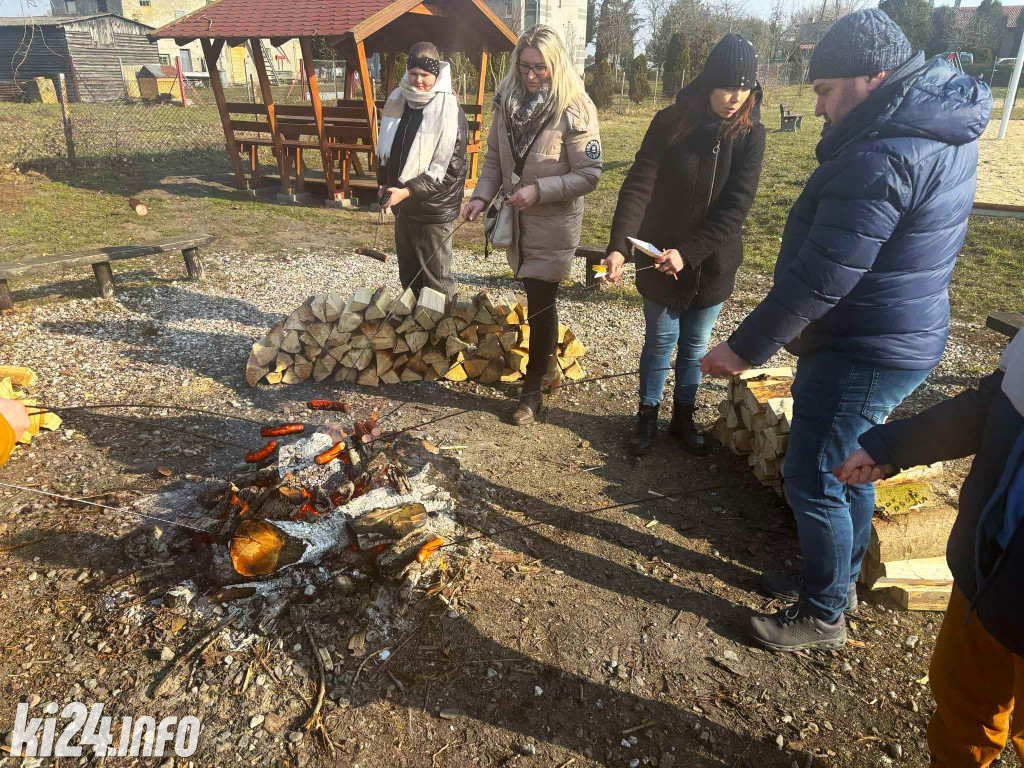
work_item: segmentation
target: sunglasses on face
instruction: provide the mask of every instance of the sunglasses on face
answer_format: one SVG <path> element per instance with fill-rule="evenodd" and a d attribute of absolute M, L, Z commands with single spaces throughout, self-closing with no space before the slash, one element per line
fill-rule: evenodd
<path fill-rule="evenodd" d="M 520 62 L 518 65 L 518 69 L 521 75 L 525 77 L 532 73 L 539 78 L 543 78 L 547 76 L 548 72 L 548 67 L 545 65 L 541 65 L 531 66 Z"/>

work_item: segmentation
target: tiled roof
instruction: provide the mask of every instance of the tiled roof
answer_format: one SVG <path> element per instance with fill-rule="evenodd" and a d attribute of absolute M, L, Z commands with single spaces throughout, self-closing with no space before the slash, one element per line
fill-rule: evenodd
<path fill-rule="evenodd" d="M 157 30 L 151 38 L 253 38 L 337 37 L 351 33 L 357 41 L 363 39 L 420 4 L 421 0 L 280 0 L 216 0 L 211 3 Z M 454 9 L 460 21 L 485 22 L 490 26 L 488 39 L 507 41 L 502 47 L 510 48 L 516 39 L 481 0 L 430 0 L 433 5 L 445 10 L 446 6 Z M 431 16 L 418 16 L 426 22 Z"/>
<path fill-rule="evenodd" d="M 976 11 L 978 6 L 966 7 L 954 8 L 955 20 L 956 26 L 961 28 L 968 26 Z M 1002 11 L 1007 17 L 1007 27 L 1010 28 L 1016 26 L 1022 10 L 1024 10 L 1024 5 L 1002 5 Z"/>

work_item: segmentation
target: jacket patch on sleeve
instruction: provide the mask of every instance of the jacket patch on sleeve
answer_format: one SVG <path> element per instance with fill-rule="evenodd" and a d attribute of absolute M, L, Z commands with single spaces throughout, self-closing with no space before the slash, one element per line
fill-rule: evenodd
<path fill-rule="evenodd" d="M 585 148 L 585 152 L 588 158 L 592 160 L 598 160 L 601 156 L 601 147 L 599 139 L 592 139 L 587 144 Z"/>

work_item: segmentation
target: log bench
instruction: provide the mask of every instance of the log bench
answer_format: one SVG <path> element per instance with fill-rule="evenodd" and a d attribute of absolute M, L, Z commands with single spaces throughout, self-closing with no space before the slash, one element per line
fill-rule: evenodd
<path fill-rule="evenodd" d="M 13 310 L 14 302 L 8 284 L 9 279 L 47 272 L 59 267 L 92 265 L 103 298 L 114 298 L 114 288 L 111 262 L 155 255 L 167 252 L 180 250 L 184 258 L 187 275 L 191 281 L 205 281 L 205 273 L 200 257 L 199 248 L 212 242 L 214 237 L 205 233 L 193 236 L 171 238 L 147 244 L 107 247 L 89 251 L 67 254 L 58 254 L 24 259 L 0 264 L 0 310 Z"/>
<path fill-rule="evenodd" d="M 795 114 L 791 112 L 791 107 L 780 103 L 780 113 L 781 121 L 780 130 L 786 132 L 795 132 L 800 130 L 803 114 Z"/>

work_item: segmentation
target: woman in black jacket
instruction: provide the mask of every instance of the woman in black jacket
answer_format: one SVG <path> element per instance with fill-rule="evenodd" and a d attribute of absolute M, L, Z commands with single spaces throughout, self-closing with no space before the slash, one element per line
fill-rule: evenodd
<path fill-rule="evenodd" d="M 757 58 L 753 46 L 737 34 L 728 34 L 710 52 L 704 71 L 677 95 L 675 104 L 657 113 L 621 189 L 607 249 L 607 280 L 621 280 L 622 265 L 631 252 L 637 268 L 636 285 L 643 298 L 646 327 L 645 343 L 640 361 L 640 406 L 628 449 L 634 456 L 650 453 L 657 430 L 658 413 L 673 347 L 678 345 L 673 414 L 669 432 L 690 452 L 701 456 L 707 452 L 706 440 L 697 432 L 693 420 L 697 390 L 701 377 L 699 365 L 723 302 L 731 295 L 743 254 L 741 229 L 756 193 L 765 146 L 765 129 L 759 121 L 760 88 L 756 84 Z M 629 245 L 630 237 L 653 244 L 662 253 L 654 258 Z"/>
<path fill-rule="evenodd" d="M 450 64 L 441 60 L 437 49 L 432 43 L 420 42 L 409 49 L 406 74 L 383 107 L 377 151 L 379 160 L 377 172 L 380 205 L 395 210 L 395 239 L 402 289 L 411 288 L 418 294 L 424 286 L 452 296 L 455 285 L 451 272 L 453 226 L 462 202 L 467 165 L 468 122 L 452 88 Z"/>

